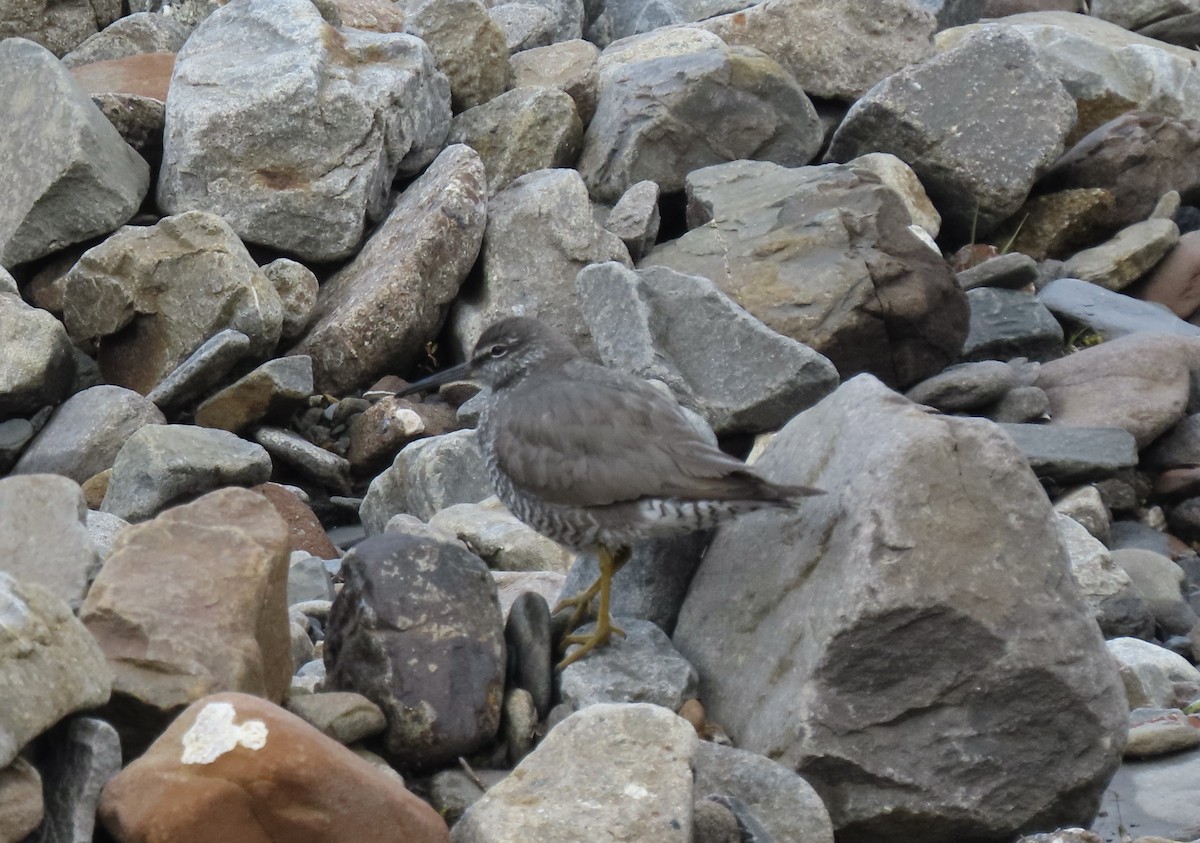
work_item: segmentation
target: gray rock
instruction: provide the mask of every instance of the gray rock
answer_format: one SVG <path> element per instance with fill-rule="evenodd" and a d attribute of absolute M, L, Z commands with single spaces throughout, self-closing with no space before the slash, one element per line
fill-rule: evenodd
<path fill-rule="evenodd" d="M 1124 686 L 1129 710 L 1145 707 L 1169 708 L 1175 705 L 1175 683 L 1185 683 L 1193 687 L 1200 683 L 1200 672 L 1183 657 L 1156 644 L 1130 637 L 1111 639 L 1106 642 L 1108 650 L 1117 663 Z"/>
<path fill-rule="evenodd" d="M 1013 440 L 1038 476 L 1062 484 L 1084 482 L 1111 476 L 1122 469 L 1131 468 L 1137 464 L 1137 447 L 1133 437 L 1127 431 L 1109 427 L 1060 427 L 1036 424 L 1002 424 L 1001 426 Z"/>
<path fill-rule="evenodd" d="M 132 434 L 145 425 L 166 423 L 165 417 L 154 404 L 134 391 L 115 386 L 101 385 L 78 392 L 61 405 L 33 441 L 12 470 L 16 474 L 59 474 L 81 483 L 98 473 L 112 467 L 118 452 Z"/>
<path fill-rule="evenodd" d="M 86 526 L 94 544 L 101 564 L 107 557 L 114 541 L 119 532 L 129 525 L 127 521 L 109 513 L 93 510 L 89 510 L 86 515 Z"/>
<path fill-rule="evenodd" d="M 682 23 L 700 21 L 744 7 L 744 3 L 739 0 L 648 0 L 588 0 L 585 4 L 590 11 L 584 37 L 603 48 L 616 41 Z"/>
<path fill-rule="evenodd" d="M 554 571 L 565 573 L 570 569 L 574 554 L 556 542 L 542 535 L 520 521 L 500 504 L 477 504 L 466 503 L 450 505 L 429 518 L 429 525 L 457 537 L 488 563 L 489 569 L 508 571 Z"/>
<path fill-rule="evenodd" d="M 565 579 L 565 575 L 551 572 L 513 572 L 493 571 L 492 575 L 497 585 L 502 610 L 506 617 L 511 613 L 511 608 L 519 597 L 526 592 L 536 593 L 548 602 L 556 600 Z"/>
<path fill-rule="evenodd" d="M 506 756 L 509 763 L 515 766 L 531 751 L 538 737 L 538 714 L 530 693 L 523 688 L 513 687 L 506 692 L 503 707 L 502 731 L 503 739 L 506 745 Z"/>
<path fill-rule="evenodd" d="M 564 41 L 582 38 L 585 14 L 585 0 L 523 0 L 550 13 L 550 17 L 545 28 L 545 35 L 548 40 L 543 44 L 531 44 L 528 46 L 542 46 Z M 510 51 L 514 52 L 510 41 Z"/>
<path fill-rule="evenodd" d="M 19 296 L 19 288 L 14 278 L 4 267 L 0 266 L 0 294 L 6 293 Z"/>
<path fill-rule="evenodd" d="M 193 30 L 198 24 L 220 7 L 220 0 L 128 0 L 128 6 L 132 12 L 146 11 L 168 14 Z M 321 4 L 328 8 L 327 4 Z"/>
<path fill-rule="evenodd" d="M 146 53 L 157 52 L 177 53 L 183 46 L 192 29 L 172 16 L 145 12 L 137 12 L 121 18 L 88 38 L 61 58 L 63 63 L 68 69 L 94 62 L 113 60 Z"/>
<path fill-rule="evenodd" d="M 35 434 L 34 426 L 27 420 L 18 418 L 0 422 L 0 474 L 7 473 L 17 460 Z"/>
<path fill-rule="evenodd" d="M 218 332 L 204 342 L 181 363 L 158 383 L 145 397 L 162 408 L 170 409 L 180 406 L 200 396 L 226 376 L 236 363 L 249 354 L 251 342 L 246 335 L 232 328 L 228 328 Z"/>
<path fill-rule="evenodd" d="M 121 747 L 117 731 L 104 720 L 87 717 L 75 717 L 54 732 L 40 754 L 38 760 L 44 783 L 45 819 L 25 843 L 91 843 L 95 829 L 96 815 L 102 789 L 121 768 Z"/>
<path fill-rule="evenodd" d="M 1131 726 L 1125 750 L 1125 758 L 1145 758 L 1188 750 L 1200 745 L 1200 729 L 1190 723 L 1186 715 L 1178 709 L 1143 708 L 1131 711 Z"/>
<path fill-rule="evenodd" d="M 812 3 L 805 0 L 768 0 L 733 12 L 698 24 L 731 44 L 757 47 L 780 63 L 810 95 L 853 102 L 888 75 L 934 55 L 933 38 L 938 24 L 920 0 L 881 0 L 868 6 L 851 3 Z"/>
<path fill-rule="evenodd" d="M 639 266 L 665 266 L 688 274 L 705 276 L 774 331 L 809 345 L 832 361 L 843 377 L 868 370 L 888 383 L 906 387 L 945 368 L 958 357 L 967 330 L 967 302 L 944 260 L 911 231 L 909 215 L 898 195 L 870 173 L 843 164 L 789 169 L 767 162 L 740 161 L 695 171 L 688 176 L 688 233 L 653 249 Z"/>
<path fill-rule="evenodd" d="M 505 640 L 510 663 L 509 680 L 516 687 L 528 692 L 538 717 L 544 718 L 549 711 L 554 691 L 553 671 L 553 647 L 550 608 L 543 596 L 535 592 L 524 592 L 513 601 L 505 622 Z"/>
<path fill-rule="evenodd" d="M 422 39 L 432 51 L 439 70 L 447 76 L 450 84 L 453 109 L 456 113 L 486 103 L 506 91 L 509 75 L 508 50 L 503 33 L 489 15 L 487 6 L 479 0 L 425 0 L 406 10 L 405 31 Z"/>
<path fill-rule="evenodd" d="M 0 770 L 0 839 L 15 841 L 25 841 L 29 833 L 35 830 L 44 816 L 43 782 L 37 769 L 23 758 L 17 758 L 14 762 Z"/>
<path fill-rule="evenodd" d="M 502 32 L 507 50 L 510 54 L 551 45 L 558 22 L 554 12 L 547 7 L 530 2 L 511 2 L 489 8 L 489 16 L 493 22 Z"/>
<path fill-rule="evenodd" d="M 1006 393 L 998 402 L 982 410 L 981 414 L 999 423 L 1024 423 L 1044 420 L 1049 418 L 1048 414 L 1050 407 L 1049 399 L 1044 390 L 1033 386 L 1020 386 Z"/>
<path fill-rule="evenodd" d="M 1193 0 L 1092 0 L 1088 12 L 1093 16 L 1132 31 L 1136 31 L 1165 17 L 1187 11 L 1193 12 L 1200 11 L 1200 5 Z"/>
<path fill-rule="evenodd" d="M 594 199 L 614 203 L 629 187 L 642 180 L 654 180 L 665 193 L 681 191 L 688 173 L 707 166 L 740 159 L 759 159 L 789 166 L 805 165 L 817 154 L 823 139 L 815 109 L 801 87 L 777 62 L 753 48 L 729 47 L 716 36 L 701 30 L 670 30 L 638 36 L 614 45 L 601 55 L 599 63 L 600 85 L 596 111 L 587 129 L 578 167 Z"/>
<path fill-rule="evenodd" d="M 1186 416 L 1150 445 L 1143 454 L 1143 461 L 1147 467 L 1162 469 L 1200 465 L 1200 414 Z"/>
<path fill-rule="evenodd" d="M 589 829 L 589 839 L 600 841 L 637 840 L 658 843 L 683 843 L 691 839 L 692 785 L 691 765 L 699 744 L 692 726 L 669 711 L 650 704 L 617 705 L 603 704 L 580 710 L 558 724 L 509 776 L 489 789 L 481 799 L 469 808 L 451 832 L 454 843 L 514 843 L 536 840 L 540 843 L 578 843 L 581 828 Z"/>
<path fill-rule="evenodd" d="M 774 843 L 833 843 L 833 829 L 829 813 L 810 784 L 793 771 L 761 755 L 702 740 L 696 754 L 694 793 L 699 797 L 714 796 L 736 799 L 756 820 Z"/>
<path fill-rule="evenodd" d="M 446 142 L 465 144 L 478 152 L 487 174 L 489 195 L 506 187 L 519 176 L 541 169 L 569 167 L 574 164 L 582 145 L 583 127 L 571 97 L 563 91 L 540 87 L 524 87 L 510 90 L 485 103 L 477 105 L 456 116 L 450 126 Z"/>
<path fill-rule="evenodd" d="M 1091 282 L 1113 291 L 1120 291 L 1142 277 L 1173 249 L 1179 239 L 1179 228 L 1173 220 L 1154 218 L 1135 223 L 1121 230 L 1110 240 L 1100 245 L 1077 253 L 1065 262 L 1063 270 L 1067 276 Z"/>
<path fill-rule="evenodd" d="M 450 304 L 479 254 L 486 218 L 486 188 L 483 166 L 477 154 L 466 147 L 456 145 L 445 149 L 429 169 L 404 192 L 389 215 L 355 259 L 323 284 L 312 326 L 293 352 L 313 356 L 317 389 L 339 392 L 367 383 L 402 366 L 410 366 L 423 356 L 425 344 L 436 336 Z"/>
<path fill-rule="evenodd" d="M 450 119 L 450 86 L 424 42 L 410 35 L 333 29 L 308 0 L 251 0 L 221 7 L 196 28 L 178 57 L 169 97 L 162 169 L 157 190 L 158 205 L 170 214 L 198 208 L 222 215 L 242 238 L 316 261 L 348 257 L 358 245 L 367 219 L 378 220 L 386 211 L 389 184 L 398 172 L 414 173 L 429 163 L 441 148 Z"/>
<path fill-rule="evenodd" d="M 998 401 L 1018 384 L 1018 375 L 1008 364 L 998 361 L 982 361 L 953 366 L 909 389 L 905 394 L 908 399 L 916 403 L 933 407 L 944 412 L 960 412 L 974 410 Z"/>
<path fill-rule="evenodd" d="M 653 246 L 659 231 L 661 220 L 658 204 L 660 190 L 655 182 L 647 180 L 636 183 L 628 188 L 606 216 L 603 222 L 604 227 L 619 237 L 625 244 L 633 260 L 639 260 Z"/>
<path fill-rule="evenodd" d="M 144 426 L 131 436 L 117 455 L 101 509 L 131 522 L 144 521 L 169 506 L 189 501 L 213 490 L 232 485 L 251 486 L 268 481 L 271 470 L 271 459 L 262 446 L 248 442 L 226 431 L 179 424 Z"/>
<path fill-rule="evenodd" d="M 1111 515 L 1096 485 L 1086 485 L 1067 492 L 1054 500 L 1054 509 L 1058 514 L 1067 516 L 1081 525 L 1094 537 L 1102 541 L 1108 540 L 1111 520 Z"/>
<path fill-rule="evenodd" d="M 360 510 L 361 519 L 369 535 L 380 533 L 392 515 L 403 512 L 427 520 L 440 510 L 455 503 L 476 503 L 494 494 L 482 457 L 479 452 L 474 431 L 464 430 L 415 441 L 400 451 L 390 468 L 378 475 L 369 486 Z"/>
<path fill-rule="evenodd" d="M 615 637 L 608 645 L 569 665 L 560 672 L 559 690 L 562 701 L 577 710 L 599 703 L 651 703 L 673 711 L 678 710 L 686 700 L 694 698 L 698 693 L 699 677 L 694 667 L 673 647 L 669 638 L 657 625 L 642 619 L 617 617 L 617 622 L 625 631 L 625 637 Z M 576 631 L 584 635 L 594 631 L 594 624 L 587 624 Z"/>
<path fill-rule="evenodd" d="M 226 221 L 212 214 L 192 210 L 146 227 L 126 227 L 83 255 L 65 276 L 64 321 L 73 341 L 83 344 L 101 341 L 97 358 L 105 380 L 147 394 L 213 335 L 232 327 L 250 338 L 248 354 L 266 358 L 278 344 L 282 323 L 282 304 L 274 288 Z"/>
<path fill-rule="evenodd" d="M 1186 322 L 1161 305 L 1142 301 L 1079 279 L 1058 278 L 1039 291 L 1038 298 L 1054 315 L 1073 324 L 1080 325 L 1107 340 L 1138 333 L 1179 335 L 1193 337 L 1200 336 L 1200 327 Z"/>
<path fill-rule="evenodd" d="M 1072 575 L 1103 634 L 1107 637 L 1131 636 L 1142 638 L 1150 637 L 1154 630 L 1154 618 L 1145 602 L 1135 588 L 1129 576 L 1113 562 L 1111 555 L 1104 545 L 1079 524 L 1067 516 L 1059 515 L 1057 522 L 1060 537 L 1069 560 Z"/>
<path fill-rule="evenodd" d="M 436 772 L 429 780 L 429 802 L 443 817 L 450 826 L 456 824 L 467 808 L 481 798 L 485 790 L 475 781 L 481 778 L 477 770 L 475 780 L 464 771 L 456 767 Z"/>
<path fill-rule="evenodd" d="M 0 570 L 25 583 L 44 588 L 74 609 L 80 605 L 99 564 L 97 551 L 86 527 L 87 503 L 79 484 L 65 477 L 48 473 L 0 479 L 0 546 L 5 549 L 0 558 Z"/>
<path fill-rule="evenodd" d="M 8 92 L 0 106 L 0 123 L 9 128 L 0 142 L 0 160 L 5 161 L 6 199 L 0 211 L 0 265 L 10 267 L 113 230 L 134 216 L 149 187 L 149 166 L 129 147 L 66 68 L 44 47 L 20 38 L 9 38 L 0 47 L 0 87 Z"/>
<path fill-rule="evenodd" d="M 1076 121 L 1075 105 L 1060 81 L 1040 67 L 1035 51 L 1023 38 L 1004 27 L 990 27 L 927 60 L 891 75 L 855 103 L 830 142 L 829 157 L 842 162 L 868 151 L 892 152 L 912 167 L 943 216 L 943 230 L 953 238 L 984 237 L 1019 209 L 1035 182 L 1063 152 L 1065 139 Z M 987 118 L 982 120 L 977 110 L 982 102 L 988 103 Z M 1005 132 L 993 130 L 1002 123 Z"/>
<path fill-rule="evenodd" d="M 377 705 L 362 695 L 353 692 L 333 691 L 302 696 L 288 701 L 287 708 L 326 735 L 345 745 L 350 745 L 382 733 L 388 725 L 383 712 Z"/>
<path fill-rule="evenodd" d="M 286 419 L 304 406 L 314 392 L 312 359 L 305 355 L 294 355 L 269 360 L 202 402 L 196 409 L 194 420 L 197 425 L 237 432 L 262 421 Z"/>
<path fill-rule="evenodd" d="M 288 570 L 287 601 L 289 606 L 306 601 L 315 600 L 332 600 L 335 595 L 332 583 L 325 567 L 325 561 L 301 550 L 291 554 Z"/>
<path fill-rule="evenodd" d="M 1150 551 L 1134 549 L 1112 551 L 1113 562 L 1128 574 L 1138 592 L 1155 619 L 1157 626 L 1164 638 L 1175 635 L 1186 636 L 1200 622 L 1200 618 L 1187 603 L 1183 591 L 1186 577 L 1182 568 L 1166 556 Z"/>
<path fill-rule="evenodd" d="M 591 340 L 571 285 L 578 271 L 589 264 L 612 260 L 629 266 L 628 252 L 621 240 L 594 222 L 592 209 L 583 180 L 575 170 L 542 170 L 522 176 L 489 200 L 484 243 L 480 257 L 479 280 L 464 288 L 455 302 L 446 327 L 450 351 L 465 358 L 486 326 L 502 317 L 521 313 L 538 317 L 583 349 L 591 351 Z"/>
<path fill-rule="evenodd" d="M 254 433 L 254 439 L 272 458 L 295 469 L 304 476 L 337 493 L 348 494 L 351 488 L 350 477 L 350 464 L 348 460 L 311 442 L 298 434 L 289 430 L 271 427 L 260 427 Z"/>
<path fill-rule="evenodd" d="M 299 339 L 305 332 L 313 316 L 320 287 L 318 280 L 312 271 L 299 262 L 286 258 L 279 258 L 261 267 L 279 296 L 283 310 L 281 342 L 289 343 Z"/>
<path fill-rule="evenodd" d="M 388 720 L 383 740 L 386 750 L 409 767 L 440 767 L 480 748 L 494 737 L 499 727 L 505 668 L 503 625 L 496 590 L 482 560 L 454 544 L 398 535 L 373 536 L 351 549 L 343 559 L 341 574 L 346 583 L 333 604 L 324 649 L 328 688 L 360 692 L 383 710 Z"/>
<path fill-rule="evenodd" d="M 1039 279 L 1040 275 L 1037 263 L 1030 257 L 1019 252 L 1009 252 L 987 260 L 956 275 L 959 284 L 965 291 L 981 287 L 995 287 L 1015 290 L 1029 286 Z"/>
<path fill-rule="evenodd" d="M 26 744 L 72 712 L 102 705 L 108 701 L 113 681 L 112 673 L 98 644 L 62 600 L 33 582 L 21 582 L 0 570 L 0 615 L 6 634 L 0 645 L 0 686 L 5 687 L 6 705 L 0 708 L 0 768 L 9 765 Z"/>
<path fill-rule="evenodd" d="M 44 45 L 58 55 L 68 52 L 97 31 L 121 16 L 123 8 L 122 0 L 69 0 L 59 3 L 30 3 L 25 0 L 3 0 L 0 4 L 0 40 L 16 36 L 30 39 Z"/>
<path fill-rule="evenodd" d="M 61 322 L 48 312 L 28 305 L 16 294 L 0 293 L 0 335 L 3 339 L 4 353 L 0 357 L 0 420 L 23 415 L 30 415 L 47 405 L 57 404 L 65 398 L 71 388 L 76 368 L 70 340 Z"/>
<path fill-rule="evenodd" d="M 580 120 L 586 125 L 594 115 L 598 93 L 598 59 L 600 51 L 593 43 L 579 39 L 573 39 L 541 47 L 528 49 L 511 56 L 512 87 L 534 86 L 559 88 L 572 97 Z"/>
<path fill-rule="evenodd" d="M 585 267 L 576 278 L 580 304 L 601 360 L 608 366 L 666 384 L 680 403 L 697 411 L 718 434 L 757 432 L 775 429 L 835 389 L 839 373 L 828 359 L 802 343 L 776 333 L 726 296 L 708 278 L 686 275 L 661 266 L 634 271 L 614 262 Z"/>
<path fill-rule="evenodd" d="M 849 840 L 909 841 L 918 815 L 922 841 L 1002 838 L 1033 822 L 1054 826 L 1090 821 L 1119 758 L 1127 723 L 1119 685 L 1095 622 L 1070 577 L 1048 501 L 1013 443 L 990 422 L 928 414 L 868 377 L 858 377 L 788 424 L 772 441 L 755 467 L 776 482 L 813 484 L 837 493 L 811 499 L 796 512 L 761 513 L 721 526 L 689 591 L 673 640 L 705 679 L 702 692 L 709 719 L 721 724 L 738 745 L 795 769 L 812 784 Z M 960 751 L 966 734 L 987 744 L 991 765 L 986 783 L 971 784 L 978 762 Z M 963 566 L 962 547 L 989 548 Z M 1033 695 L 1042 703 L 1032 708 L 1014 704 Z M 1061 762 L 1061 751 L 1071 754 L 1069 770 Z M 997 786 L 1012 797 L 995 800 Z M 1057 752 L 1040 751 L 1050 741 Z"/>
<path fill-rule="evenodd" d="M 962 351 L 962 360 L 1006 359 L 1021 356 L 1038 361 L 1052 360 L 1062 356 L 1064 343 L 1063 329 L 1051 312 L 1040 299 L 1025 292 L 985 287 L 970 290 L 966 293 L 970 308 L 970 329 Z"/>

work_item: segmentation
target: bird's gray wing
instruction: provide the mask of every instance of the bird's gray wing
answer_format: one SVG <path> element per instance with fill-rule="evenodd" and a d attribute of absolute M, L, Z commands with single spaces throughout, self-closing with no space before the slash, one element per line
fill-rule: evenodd
<path fill-rule="evenodd" d="M 640 379 L 581 362 L 554 378 L 531 378 L 499 400 L 492 412 L 499 466 L 524 493 L 556 504 L 595 506 L 647 497 L 703 497 L 707 493 L 720 494 L 731 472 L 740 472 L 746 466 L 713 446 L 692 427 L 674 401 Z"/>

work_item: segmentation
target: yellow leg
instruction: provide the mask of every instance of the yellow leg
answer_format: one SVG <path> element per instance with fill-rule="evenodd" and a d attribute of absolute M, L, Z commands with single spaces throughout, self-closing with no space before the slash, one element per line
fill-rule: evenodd
<path fill-rule="evenodd" d="M 569 605 L 576 605 L 569 628 L 573 628 L 583 617 L 592 598 L 598 591 L 600 600 L 596 628 L 590 635 L 566 635 L 562 643 L 564 648 L 574 644 L 580 645 L 558 664 L 559 669 L 564 668 L 593 650 L 607 644 L 614 633 L 624 638 L 625 632 L 613 623 L 610 610 L 612 577 L 626 564 L 630 557 L 630 549 L 621 547 L 615 554 L 600 546 L 598 553 L 600 575 L 589 588 L 572 598 L 562 601 L 556 609 Z"/>

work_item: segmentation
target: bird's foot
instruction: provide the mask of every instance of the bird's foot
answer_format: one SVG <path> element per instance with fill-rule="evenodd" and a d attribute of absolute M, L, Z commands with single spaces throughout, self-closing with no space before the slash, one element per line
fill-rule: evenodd
<path fill-rule="evenodd" d="M 611 617 L 604 615 L 597 623 L 596 628 L 589 634 L 575 634 L 564 636 L 561 643 L 564 649 L 573 645 L 580 645 L 566 655 L 556 666 L 561 670 L 599 647 L 607 645 L 614 634 L 624 639 L 626 635 L 624 630 L 612 623 Z"/>
<path fill-rule="evenodd" d="M 574 609 L 566 625 L 567 632 L 571 632 L 583 623 L 589 612 L 593 600 L 600 589 L 599 580 L 589 588 L 570 597 L 561 599 L 552 610 L 552 614 L 556 614 L 568 608 Z"/>

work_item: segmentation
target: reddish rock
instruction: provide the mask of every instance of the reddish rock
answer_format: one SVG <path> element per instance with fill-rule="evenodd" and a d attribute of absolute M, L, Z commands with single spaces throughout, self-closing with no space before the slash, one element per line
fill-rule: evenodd
<path fill-rule="evenodd" d="M 354 417 L 350 424 L 350 448 L 347 455 L 355 471 L 366 473 L 385 467 L 406 444 L 418 438 L 440 435 L 460 428 L 454 408 L 447 404 L 438 402 L 420 403 L 390 396 L 379 401 L 364 412 Z"/>
<path fill-rule="evenodd" d="M 1173 249 L 1145 278 L 1129 288 L 1125 292 L 1138 298 L 1164 305 L 1181 318 L 1188 319 L 1200 308 L 1200 231 L 1192 231 L 1181 236 Z"/>
<path fill-rule="evenodd" d="M 1200 467 L 1172 468 L 1163 472 L 1156 478 L 1153 489 L 1155 499 L 1176 500 L 1200 495 Z"/>
<path fill-rule="evenodd" d="M 129 527 L 119 534 L 81 609 L 80 618 L 99 643 L 116 675 L 109 715 L 127 743 L 136 746 L 154 736 L 177 710 L 208 694 L 234 689 L 281 701 L 289 686 L 293 669 L 286 592 L 290 542 L 285 524 L 264 496 L 236 487 L 211 492 L 191 503 L 167 510 L 152 520 Z"/>
<path fill-rule="evenodd" d="M 154 52 L 86 64 L 71 69 L 72 74 L 88 94 L 125 93 L 148 97 L 165 103 L 176 57 L 174 53 Z"/>
<path fill-rule="evenodd" d="M 296 716 L 267 701 L 243 694 L 225 693 L 200 699 L 183 712 L 146 752 L 110 781 L 102 793 L 99 811 L 101 822 L 118 843 L 344 843 L 449 843 L 445 821 L 429 806 L 407 790 L 399 779 L 373 766 Z"/>
<path fill-rule="evenodd" d="M 331 541 L 319 520 L 310 507 L 296 495 L 278 484 L 268 483 L 253 487 L 252 490 L 266 497 L 287 525 L 290 541 L 290 552 L 304 551 L 321 559 L 336 559 L 342 554 Z"/>

